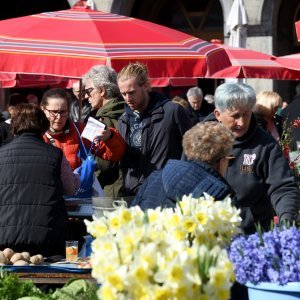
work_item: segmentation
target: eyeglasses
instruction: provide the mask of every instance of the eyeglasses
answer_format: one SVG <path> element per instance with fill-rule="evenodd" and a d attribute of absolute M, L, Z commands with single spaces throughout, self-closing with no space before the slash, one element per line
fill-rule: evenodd
<path fill-rule="evenodd" d="M 229 161 L 233 160 L 235 157 L 231 155 L 227 155 L 229 156 L 223 156 L 216 161 L 218 162 L 223 158 L 224 158 Z"/>
<path fill-rule="evenodd" d="M 61 117 L 65 117 L 68 116 L 69 110 L 50 110 L 45 107 L 43 108 L 47 111 L 48 111 L 50 116 L 53 117 L 57 117 L 59 114 Z"/>
<path fill-rule="evenodd" d="M 232 155 L 227 156 L 223 157 L 228 160 L 233 160 L 235 157 Z"/>
<path fill-rule="evenodd" d="M 89 87 L 91 88 L 83 89 L 82 92 L 83 96 L 86 95 L 89 97 L 90 97 L 92 92 L 94 89 L 93 87 Z"/>

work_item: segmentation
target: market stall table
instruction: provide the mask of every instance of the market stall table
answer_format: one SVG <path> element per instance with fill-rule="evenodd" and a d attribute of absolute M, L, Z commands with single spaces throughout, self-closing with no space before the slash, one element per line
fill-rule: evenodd
<path fill-rule="evenodd" d="M 37 284 L 63 284 L 67 283 L 71 279 L 84 279 L 89 280 L 95 282 L 91 275 L 91 268 L 80 268 L 78 263 L 66 263 L 63 261 L 55 263 L 39 265 L 17 266 L 7 265 L 2 267 L 4 270 L 15 273 L 19 276 L 20 280 L 30 280 Z M 89 259 L 87 258 L 83 259 L 83 261 Z"/>

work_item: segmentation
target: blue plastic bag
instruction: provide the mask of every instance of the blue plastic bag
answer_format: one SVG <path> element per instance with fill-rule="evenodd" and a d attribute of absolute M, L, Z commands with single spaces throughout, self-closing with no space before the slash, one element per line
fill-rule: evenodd
<path fill-rule="evenodd" d="M 95 156 L 97 152 L 93 155 L 91 153 L 94 143 L 92 143 L 89 150 L 87 151 L 85 147 L 81 138 L 80 139 L 80 149 L 78 155 L 82 160 L 82 163 L 80 167 L 76 169 L 76 171 L 80 176 L 80 186 L 75 195 L 76 198 L 91 198 L 93 195 L 93 185 L 95 178 L 94 171 L 95 173 L 96 167 L 96 163 L 94 159 Z"/>
<path fill-rule="evenodd" d="M 89 155 L 82 163 L 81 167 L 79 168 L 78 173 L 80 176 L 80 186 L 75 195 L 78 198 L 91 198 L 93 194 L 93 192 L 94 172 L 96 168 L 96 164 L 92 155 Z"/>

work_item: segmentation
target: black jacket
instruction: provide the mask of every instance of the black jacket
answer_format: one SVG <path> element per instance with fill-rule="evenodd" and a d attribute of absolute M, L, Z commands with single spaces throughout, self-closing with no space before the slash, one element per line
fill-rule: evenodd
<path fill-rule="evenodd" d="M 43 138 L 32 133 L 23 133 L 8 144 L 0 148 L 0 233 L 0 250 L 9 247 L 16 251 L 28 251 L 31 255 L 39 253 L 44 255 L 65 254 L 65 241 L 68 237 L 68 218 L 63 197 L 61 177 L 61 171 L 62 151 L 59 149 L 45 143 Z"/>
<path fill-rule="evenodd" d="M 125 194 L 129 196 L 135 195 L 138 188 L 150 174 L 153 170 L 161 169 L 166 163 L 168 159 L 180 159 L 182 154 L 182 136 L 192 125 L 191 121 L 187 113 L 183 107 L 167 99 L 163 94 L 152 92 L 150 95 L 150 102 L 148 106 L 147 111 L 144 115 L 145 120 L 145 124 L 142 131 L 141 142 L 141 150 L 131 147 L 129 138 L 130 130 L 130 119 L 135 117 L 133 112 L 127 105 L 123 115 L 119 118 L 118 125 L 119 130 L 126 142 L 126 151 L 121 161 L 122 167 L 124 174 L 124 180 Z"/>
<path fill-rule="evenodd" d="M 283 156 L 282 152 L 277 142 L 266 132 L 257 126 L 255 119 L 253 115 L 248 132 L 242 137 L 236 140 L 233 146 L 232 155 L 236 158 L 230 161 L 225 178 L 234 190 L 236 194 L 237 201 L 236 205 L 242 209 L 242 226 L 246 233 L 251 233 L 255 231 L 254 223 L 260 222 L 264 229 L 268 229 L 273 219 L 274 209 L 280 219 L 292 220 L 298 213 L 300 206 L 300 195 L 293 175 L 288 165 L 287 161 Z M 213 113 L 204 120 L 207 121 L 216 121 Z"/>
<path fill-rule="evenodd" d="M 214 111 L 215 106 L 209 103 L 205 100 L 202 100 L 201 108 L 199 110 L 195 111 L 189 104 L 186 109 L 192 121 L 193 125 L 198 124 L 196 123 L 202 122 L 205 118 L 207 116 Z"/>
<path fill-rule="evenodd" d="M 9 123 L 6 121 L 0 123 L 0 147 L 3 146 L 12 141 L 13 137 L 13 135 L 11 131 L 11 127 Z"/>
<path fill-rule="evenodd" d="M 227 195 L 234 196 L 234 192 L 224 178 L 211 166 L 205 163 L 197 161 L 169 160 L 163 169 L 155 171 L 149 176 L 139 190 L 131 206 L 139 205 L 142 209 L 146 209 L 159 207 L 175 207 L 177 201 L 182 199 L 183 195 L 187 195 L 192 194 L 193 197 L 198 198 L 203 195 L 204 192 L 212 196 L 217 200 L 223 200 Z"/>

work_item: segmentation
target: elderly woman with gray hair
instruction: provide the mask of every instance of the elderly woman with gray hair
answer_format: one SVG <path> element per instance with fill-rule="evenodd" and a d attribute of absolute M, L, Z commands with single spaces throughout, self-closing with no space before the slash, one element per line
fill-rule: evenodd
<path fill-rule="evenodd" d="M 221 124 L 216 122 L 209 122 L 205 123 L 198 123 L 184 134 L 183 139 L 183 150 L 187 160 L 176 160 L 170 159 L 163 169 L 155 171 L 149 176 L 139 190 L 131 206 L 139 205 L 143 210 L 158 207 L 174 207 L 177 200 L 181 200 L 183 195 L 187 195 L 192 194 L 193 197 L 199 197 L 206 193 L 212 196 L 217 200 L 221 200 L 228 196 L 233 196 L 234 192 L 223 177 L 226 171 L 231 150 L 234 139 L 232 133 Z"/>
<path fill-rule="evenodd" d="M 103 65 L 94 65 L 83 77 L 83 83 L 85 87 L 84 93 L 91 106 L 91 111 L 90 115 L 103 123 L 108 127 L 111 127 L 117 129 L 117 119 L 124 113 L 125 103 L 121 96 L 117 82 L 117 74 L 114 69 Z M 98 158 L 96 160 L 98 169 L 96 174 L 101 185 L 104 190 L 105 196 L 112 197 L 117 197 L 122 196 L 122 178 L 118 163 L 109 162 L 109 161 Z"/>
<path fill-rule="evenodd" d="M 283 154 L 277 142 L 266 131 L 259 127 L 252 111 L 256 101 L 256 94 L 252 87 L 246 84 L 242 84 L 224 83 L 217 88 L 215 92 L 215 109 L 214 113 L 207 117 L 206 121 L 218 120 L 226 127 L 231 130 L 235 137 L 232 153 L 235 158 L 228 166 L 228 170 L 225 177 L 236 193 L 237 201 L 237 206 L 241 208 L 242 226 L 243 230 L 248 234 L 255 232 L 257 223 L 265 230 L 269 230 L 275 212 L 279 218 L 280 222 L 288 221 L 291 222 L 297 219 L 300 206 L 300 194 L 293 175 Z"/>

